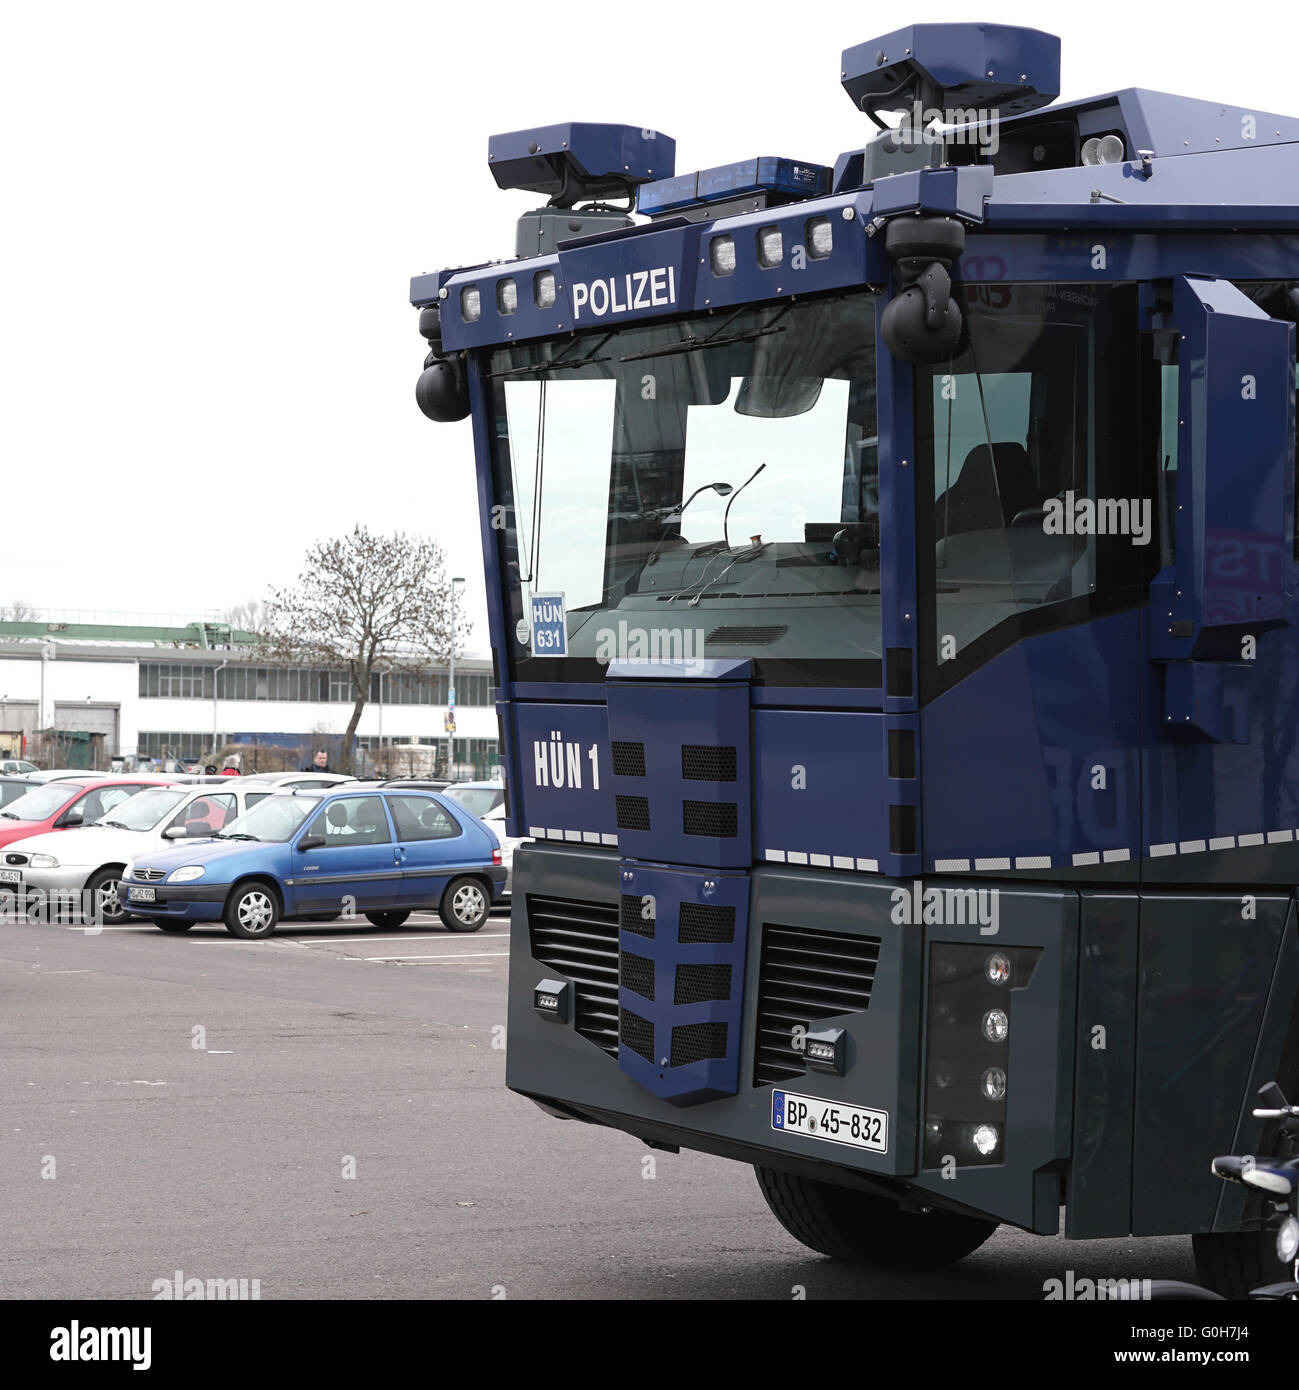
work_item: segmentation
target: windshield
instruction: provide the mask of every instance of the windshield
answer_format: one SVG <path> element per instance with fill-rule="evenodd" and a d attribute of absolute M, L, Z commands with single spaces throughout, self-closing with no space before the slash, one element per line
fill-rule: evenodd
<path fill-rule="evenodd" d="M 289 795 L 271 795 L 225 827 L 221 833 L 223 838 L 249 836 L 262 841 L 287 842 L 303 822 L 319 805 L 319 798 L 311 796 Z"/>
<path fill-rule="evenodd" d="M 52 816 L 83 790 L 84 783 L 59 782 L 28 791 L 3 807 L 5 816 L 24 821 L 42 821 Z"/>
<path fill-rule="evenodd" d="M 503 791 L 487 788 L 449 787 L 444 793 L 468 809 L 472 814 L 481 818 L 499 802 L 503 800 Z"/>
<path fill-rule="evenodd" d="M 881 646 L 874 295 L 863 291 L 830 299 L 769 306 L 498 350 L 492 357 L 498 468 L 515 669 L 521 679 L 600 680 L 610 660 L 749 658 L 764 678 L 877 684 Z M 531 630 L 532 596 L 546 597 L 563 621 L 567 653 L 557 631 Z"/>
<path fill-rule="evenodd" d="M 141 792 L 113 808 L 96 823 L 131 830 L 148 830 L 153 828 L 192 793 L 189 788 L 179 789 L 158 789 Z"/>

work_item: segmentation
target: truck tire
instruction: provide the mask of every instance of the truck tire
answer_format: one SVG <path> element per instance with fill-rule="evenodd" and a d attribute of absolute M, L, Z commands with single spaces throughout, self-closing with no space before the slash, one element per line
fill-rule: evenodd
<path fill-rule="evenodd" d="M 858 1264 L 890 1269 L 917 1269 L 944 1266 L 968 1255 L 994 1233 L 998 1222 L 938 1211 L 925 1214 L 906 1212 L 885 1198 L 782 1172 L 755 1166 L 759 1187 L 773 1214 L 788 1232 L 806 1246 L 832 1258 Z"/>
<path fill-rule="evenodd" d="M 1275 1251 L 1276 1230 L 1196 1234 L 1192 1236 L 1192 1245 L 1198 1276 L 1202 1283 L 1227 1299 L 1238 1300 L 1245 1298 L 1251 1289 L 1291 1279 L 1291 1267 L 1282 1265 Z"/>

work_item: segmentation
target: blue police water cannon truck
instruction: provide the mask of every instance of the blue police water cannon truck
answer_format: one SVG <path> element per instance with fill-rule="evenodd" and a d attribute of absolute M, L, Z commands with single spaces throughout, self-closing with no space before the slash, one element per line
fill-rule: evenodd
<path fill-rule="evenodd" d="M 939 1265 L 972 1252 L 1000 1224 L 1075 1238 L 1190 1233 L 1204 1279 L 1228 1294 L 1268 1280 L 1275 1255 L 1256 1198 L 1214 1180 L 1214 1154 L 1274 1151 L 1251 1103 L 1264 1082 L 1299 1091 L 1299 565 L 1295 519 L 1296 322 L 1299 318 L 1299 119 L 1133 88 L 1058 105 L 1059 40 L 1028 28 L 918 24 L 845 50 L 839 76 L 870 137 L 829 164 L 774 156 L 677 175 L 673 142 L 655 130 L 569 123 L 494 137 L 488 158 L 497 183 L 549 199 L 520 221 L 516 259 L 415 277 L 411 289 L 428 352 L 417 400 L 433 420 L 472 420 L 510 831 L 531 841 L 515 857 L 507 1084 L 557 1116 L 619 1128 L 654 1148 L 702 1150 L 750 1164 L 778 1221 L 815 1251 L 880 1266 Z"/>

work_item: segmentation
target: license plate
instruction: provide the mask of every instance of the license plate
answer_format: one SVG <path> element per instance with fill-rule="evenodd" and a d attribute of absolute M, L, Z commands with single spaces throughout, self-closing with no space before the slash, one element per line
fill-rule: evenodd
<path fill-rule="evenodd" d="M 131 901 L 146 902 L 152 902 L 156 901 L 156 889 L 152 887 L 141 887 L 131 886 L 129 889 L 129 897 Z"/>
<path fill-rule="evenodd" d="M 888 1136 L 888 1114 L 880 1111 L 777 1090 L 773 1092 L 771 1128 L 779 1131 L 794 1132 L 815 1138 L 881 1153 L 887 1152 Z"/>
<path fill-rule="evenodd" d="M 20 871 L 7 869 L 5 870 L 0 870 L 0 883 L 11 884 L 22 884 L 22 875 Z"/>

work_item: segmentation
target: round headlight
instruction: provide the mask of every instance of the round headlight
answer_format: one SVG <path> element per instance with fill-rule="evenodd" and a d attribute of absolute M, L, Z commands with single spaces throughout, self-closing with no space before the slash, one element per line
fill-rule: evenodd
<path fill-rule="evenodd" d="M 30 867 L 47 869 L 56 868 L 60 865 L 57 858 L 53 856 L 44 854 L 37 853 L 31 855 L 29 861 Z"/>
<path fill-rule="evenodd" d="M 985 962 L 985 974 L 990 983 L 999 985 L 1007 983 L 1011 976 L 1011 962 L 1006 956 L 1000 953 L 992 953 Z"/>
<path fill-rule="evenodd" d="M 1002 1009 L 991 1009 L 984 1014 L 982 1022 L 982 1030 L 985 1037 L 995 1043 L 1000 1043 L 1006 1040 L 1008 1033 L 1008 1016 Z"/>
<path fill-rule="evenodd" d="M 971 1136 L 972 1142 L 976 1150 L 983 1156 L 987 1156 L 994 1152 L 998 1145 L 999 1139 L 997 1127 L 984 1124 L 976 1127 Z"/>
<path fill-rule="evenodd" d="M 981 1078 L 981 1089 L 985 1098 L 992 1101 L 1000 1101 L 1006 1094 L 1006 1072 L 1000 1067 L 989 1067 L 983 1074 Z"/>
<path fill-rule="evenodd" d="M 205 872 L 204 866 L 184 866 L 172 872 L 169 876 L 169 882 L 180 883 L 189 882 L 201 878 Z"/>
<path fill-rule="evenodd" d="M 1299 1256 L 1299 1219 L 1289 1215 L 1282 1223 L 1277 1233 L 1276 1248 L 1278 1256 L 1283 1264 L 1289 1264 Z"/>

